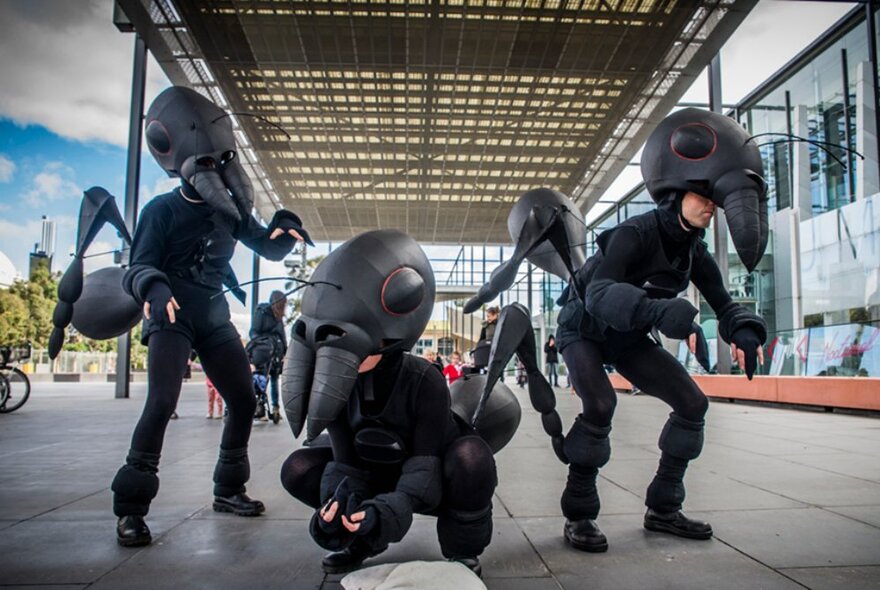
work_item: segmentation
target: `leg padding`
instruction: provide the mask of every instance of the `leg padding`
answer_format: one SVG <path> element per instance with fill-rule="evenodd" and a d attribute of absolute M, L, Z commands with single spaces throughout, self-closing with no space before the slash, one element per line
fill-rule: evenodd
<path fill-rule="evenodd" d="M 658 446 L 663 452 L 680 459 L 691 460 L 698 457 L 703 447 L 703 438 L 704 420 L 693 421 L 683 418 L 675 413 L 671 413 L 660 435 Z"/>
<path fill-rule="evenodd" d="M 131 450 L 127 458 L 125 465 L 119 469 L 110 488 L 114 492 L 113 501 L 114 514 L 119 517 L 126 516 L 143 516 L 147 515 L 151 501 L 157 494 L 159 486 L 159 480 L 157 474 L 160 454 L 138 452 Z"/>
<path fill-rule="evenodd" d="M 455 510 L 448 508 L 442 509 L 437 519 L 437 531 L 442 553 L 446 558 L 479 556 L 490 543 L 493 529 L 492 512 L 491 502 L 487 507 L 479 510 L 469 511 Z"/>
<path fill-rule="evenodd" d="M 574 464 L 583 467 L 599 468 L 605 465 L 610 457 L 610 441 L 608 437 L 611 430 L 610 426 L 602 427 L 591 424 L 584 419 L 580 414 L 576 419 L 571 429 L 565 438 L 564 448 L 566 457 Z"/>
<path fill-rule="evenodd" d="M 596 485 L 598 473 L 598 467 L 585 467 L 572 463 L 569 467 L 569 472 L 566 487 L 561 498 L 561 507 L 563 514 L 568 520 L 575 521 L 587 519 L 594 520 L 598 515 L 600 508 L 600 501 Z"/>
<path fill-rule="evenodd" d="M 698 457 L 702 449 L 704 421 L 691 421 L 672 413 L 664 427 L 659 440 L 659 446 L 662 452 L 657 472 L 647 491 L 645 504 L 650 508 L 661 513 L 669 513 L 681 510 L 686 494 L 683 480 L 689 461 Z"/>
<path fill-rule="evenodd" d="M 245 492 L 245 483 L 249 480 L 250 472 L 247 447 L 242 447 L 237 449 L 220 449 L 218 461 L 215 467 L 213 478 L 214 482 L 214 495 L 227 497 Z"/>

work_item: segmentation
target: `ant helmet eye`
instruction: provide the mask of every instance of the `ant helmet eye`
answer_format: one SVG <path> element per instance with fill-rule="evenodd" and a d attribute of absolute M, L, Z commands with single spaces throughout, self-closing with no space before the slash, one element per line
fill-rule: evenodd
<path fill-rule="evenodd" d="M 148 144 L 153 151 L 160 155 L 164 155 L 169 153 L 171 149 L 171 142 L 169 133 L 163 124 L 157 120 L 152 120 L 147 126 L 145 132 L 146 139 Z"/>
<path fill-rule="evenodd" d="M 395 316 L 406 315 L 418 309 L 425 295 L 425 282 L 421 275 L 411 267 L 401 267 L 390 273 L 384 282 L 381 291 L 381 303 L 384 311 Z"/>
<path fill-rule="evenodd" d="M 693 161 L 702 160 L 709 157 L 716 151 L 718 143 L 716 132 L 706 124 L 696 122 L 683 125 L 673 131 L 670 138 L 670 147 L 674 154 L 680 158 Z"/>

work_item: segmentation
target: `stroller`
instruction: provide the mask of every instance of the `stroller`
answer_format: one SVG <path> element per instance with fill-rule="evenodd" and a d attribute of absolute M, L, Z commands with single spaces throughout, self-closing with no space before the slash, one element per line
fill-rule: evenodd
<path fill-rule="evenodd" d="M 271 419 L 274 424 L 278 424 L 278 415 L 271 411 L 268 396 L 269 379 L 275 362 L 275 344 L 272 338 L 264 337 L 259 337 L 251 340 L 246 347 L 246 352 L 253 369 L 253 385 L 257 403 L 254 419 L 265 421 Z"/>

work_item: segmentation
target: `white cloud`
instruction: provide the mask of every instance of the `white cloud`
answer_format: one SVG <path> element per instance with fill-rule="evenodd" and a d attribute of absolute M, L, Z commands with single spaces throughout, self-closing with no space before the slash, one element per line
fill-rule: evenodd
<path fill-rule="evenodd" d="M 0 154 L 0 182 L 10 182 L 15 174 L 16 166 L 14 162 L 2 154 Z"/>
<path fill-rule="evenodd" d="M 50 162 L 32 180 L 32 188 L 25 195 L 26 202 L 35 208 L 44 204 L 48 201 L 74 197 L 79 198 L 83 192 L 73 179 L 74 173 L 73 169 L 59 162 Z"/>
<path fill-rule="evenodd" d="M 35 124 L 44 126 L 58 135 L 79 140 L 99 140 L 122 146 L 127 142 L 134 36 L 118 32 L 112 22 L 113 0 L 93 0 L 74 2 L 60 2 L 48 0 L 0 0 L 0 68 L 5 80 L 0 89 L 0 114 L 24 125 Z M 169 82 L 151 57 L 148 66 L 147 105 Z"/>
<path fill-rule="evenodd" d="M 39 241 L 42 229 L 42 220 L 36 220 L 12 222 L 5 219 L 0 218 L 0 235 L 7 239 L 18 241 L 22 239 Z"/>
<path fill-rule="evenodd" d="M 114 261 L 114 257 L 112 251 L 120 247 L 120 243 L 111 244 L 110 242 L 102 241 L 96 241 L 92 243 L 87 252 L 88 257 L 84 259 L 84 272 L 89 273 L 102 268 L 113 265 Z M 73 247 L 71 246 L 69 254 L 73 254 Z M 104 253 L 102 252 L 110 252 L 96 256 L 94 254 Z"/>
<path fill-rule="evenodd" d="M 154 196 L 166 193 L 180 185 L 180 179 L 163 176 L 159 176 L 156 180 L 153 186 L 141 185 L 140 192 L 140 201 L 145 203 Z"/>

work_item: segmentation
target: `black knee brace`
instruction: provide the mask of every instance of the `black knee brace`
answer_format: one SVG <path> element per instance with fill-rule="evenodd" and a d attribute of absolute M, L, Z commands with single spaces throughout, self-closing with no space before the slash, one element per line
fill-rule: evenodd
<path fill-rule="evenodd" d="M 437 527 L 438 538 L 443 556 L 447 558 L 460 557 L 472 557 L 479 556 L 490 543 L 493 529 L 492 512 L 491 502 L 486 508 L 472 511 L 466 511 L 444 508 L 438 516 Z"/>
<path fill-rule="evenodd" d="M 671 413 L 660 435 L 658 446 L 665 454 L 689 461 L 698 457 L 703 447 L 703 436 L 704 420 L 696 421 L 688 420 L 674 413 Z"/>
<path fill-rule="evenodd" d="M 668 513 L 680 510 L 685 497 L 683 479 L 689 461 L 698 457 L 702 449 L 704 420 L 691 421 L 672 413 L 665 425 L 659 439 L 659 447 L 662 452 L 657 472 L 648 489 L 645 502 L 647 506 L 658 512 Z"/>
<path fill-rule="evenodd" d="M 114 514 L 119 517 L 131 515 L 144 516 L 148 513 L 151 501 L 157 494 L 159 486 L 159 480 L 157 474 L 160 455 L 130 450 L 124 466 L 120 468 L 113 480 L 111 488 L 114 494 L 113 499 L 113 506 Z"/>
<path fill-rule="evenodd" d="M 564 448 L 565 454 L 574 466 L 597 468 L 604 466 L 610 458 L 610 442 L 608 437 L 611 430 L 610 426 L 602 427 L 591 424 L 584 419 L 580 414 L 576 419 L 571 429 L 565 438 Z"/>
<path fill-rule="evenodd" d="M 610 457 L 610 441 L 608 437 L 611 430 L 611 426 L 601 427 L 589 423 L 579 415 L 565 439 L 564 453 L 570 461 L 569 472 L 566 487 L 561 499 L 562 513 L 570 520 L 596 519 L 600 508 L 600 503 L 596 485 L 598 469 L 606 464 Z"/>
<path fill-rule="evenodd" d="M 245 492 L 245 484 L 249 479 L 250 473 L 247 446 L 235 449 L 220 449 L 218 460 L 213 474 L 214 496 L 230 496 Z"/>

